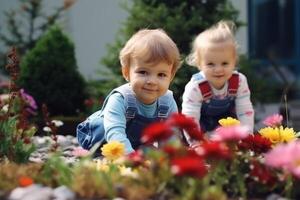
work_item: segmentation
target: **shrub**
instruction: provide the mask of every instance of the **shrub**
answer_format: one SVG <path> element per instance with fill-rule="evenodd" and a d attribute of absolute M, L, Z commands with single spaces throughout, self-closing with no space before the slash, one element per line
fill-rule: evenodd
<path fill-rule="evenodd" d="M 71 115 L 76 113 L 76 110 L 83 108 L 83 102 L 85 98 L 85 82 L 83 78 L 77 70 L 77 66 L 74 53 L 74 45 L 68 37 L 63 33 L 59 27 L 53 26 L 37 43 L 35 47 L 27 53 L 21 63 L 20 84 L 23 88 L 35 97 L 40 107 L 42 103 L 47 104 L 50 113 L 56 115 Z"/>

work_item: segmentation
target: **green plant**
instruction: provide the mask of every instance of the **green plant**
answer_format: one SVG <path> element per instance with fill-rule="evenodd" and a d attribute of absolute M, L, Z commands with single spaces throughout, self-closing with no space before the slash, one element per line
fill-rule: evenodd
<path fill-rule="evenodd" d="M 18 78 L 18 67 L 19 61 L 16 54 L 16 49 L 14 49 L 8 54 L 9 62 L 7 69 L 11 76 L 10 90 L 7 99 L 1 101 L 0 120 L 0 161 L 6 159 L 19 163 L 23 163 L 28 161 L 30 154 L 35 150 L 35 146 L 31 142 L 31 138 L 36 131 L 36 127 L 28 123 L 28 118 L 30 114 L 30 106 L 27 95 L 27 99 L 22 96 L 22 91 L 17 87 L 16 82 Z"/>
<path fill-rule="evenodd" d="M 102 63 L 114 72 L 115 74 L 120 75 L 120 66 L 118 60 L 118 53 L 128 39 L 131 36 L 140 29 L 145 28 L 161 28 L 165 30 L 176 43 L 181 53 L 183 59 L 190 53 L 192 40 L 193 40 L 195 36 L 208 27 L 222 19 L 229 19 L 234 21 L 238 27 L 243 24 L 238 19 L 238 11 L 233 7 L 231 2 L 227 0 L 220 0 L 198 1 L 191 0 L 187 1 L 175 0 L 171 1 L 163 0 L 133 0 L 129 5 L 123 4 L 123 8 L 127 11 L 129 15 L 127 19 L 123 24 L 118 35 L 115 42 L 108 46 L 108 52 L 106 56 L 102 58 Z M 181 105 L 181 97 L 183 93 L 185 85 L 194 73 L 198 70 L 194 67 L 189 67 L 184 62 L 182 68 L 177 73 L 170 88 L 174 91 L 174 95 L 178 105 Z"/>
<path fill-rule="evenodd" d="M 266 72 L 262 72 L 262 70 L 259 70 L 259 61 L 249 59 L 246 55 L 241 55 L 239 59 L 239 71 L 243 73 L 247 76 L 249 87 L 251 91 L 251 98 L 254 104 L 259 103 L 257 102 L 263 103 L 276 102 L 280 101 L 281 95 L 282 86 L 279 82 L 276 84 L 272 83 L 275 81 L 271 78 L 270 74 L 266 74 Z"/>
<path fill-rule="evenodd" d="M 36 182 L 42 183 L 47 186 L 56 187 L 60 185 L 70 186 L 72 179 L 72 168 L 66 163 L 64 161 L 59 153 L 55 153 L 55 154 L 50 155 L 49 159 L 44 163 L 39 173 L 40 177 L 39 175 L 36 179 Z"/>
<path fill-rule="evenodd" d="M 76 59 L 75 58 L 74 45 L 70 39 L 63 33 L 59 27 L 54 26 L 38 41 L 35 47 L 26 54 L 21 63 L 20 79 L 19 83 L 23 88 L 34 96 L 40 107 L 43 103 L 47 104 L 49 111 L 52 115 L 72 115 L 83 109 L 83 102 L 86 97 L 85 90 L 85 81 L 77 69 Z"/>

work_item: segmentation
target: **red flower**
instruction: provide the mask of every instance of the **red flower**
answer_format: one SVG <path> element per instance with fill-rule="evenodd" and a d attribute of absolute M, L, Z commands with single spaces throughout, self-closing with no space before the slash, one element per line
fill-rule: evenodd
<path fill-rule="evenodd" d="M 275 184 L 276 182 L 276 177 L 271 173 L 270 169 L 266 167 L 266 166 L 259 163 L 258 161 L 254 160 L 251 163 L 250 168 L 251 170 L 249 176 L 260 182 L 263 184 L 267 184 L 271 186 Z"/>
<path fill-rule="evenodd" d="M 180 176 L 190 176 L 198 178 L 202 178 L 203 176 L 207 174 L 207 168 L 206 166 L 203 158 L 199 156 L 194 156 L 186 155 L 188 156 L 173 158 L 171 161 L 171 170 L 175 175 Z"/>
<path fill-rule="evenodd" d="M 255 135 L 250 135 L 246 138 L 241 141 L 238 145 L 239 149 L 244 150 L 248 150 L 248 149 L 253 151 L 256 153 L 264 153 L 271 149 L 271 146 L 272 144 L 270 140 L 264 137 L 263 137 L 259 134 L 253 134 Z"/>
<path fill-rule="evenodd" d="M 206 158 L 225 159 L 229 159 L 231 158 L 231 154 L 230 150 L 226 144 L 222 142 L 214 141 L 207 141 L 205 142 L 204 142 L 196 148 L 196 152 Z"/>
<path fill-rule="evenodd" d="M 171 128 L 167 123 L 163 122 L 157 122 L 152 124 L 151 124 L 144 129 L 142 134 L 141 141 L 147 144 L 151 144 L 156 141 L 159 141 L 166 140 L 172 136 L 173 132 Z"/>
<path fill-rule="evenodd" d="M 186 131 L 190 136 L 192 139 L 201 140 L 203 139 L 203 133 L 198 125 L 193 118 L 185 116 L 184 114 L 178 113 L 174 113 L 169 119 L 167 122 L 172 126 L 178 127 L 178 128 L 186 130 Z"/>
<path fill-rule="evenodd" d="M 190 117 L 185 116 L 184 114 L 179 113 L 175 113 L 173 114 L 172 114 L 168 121 L 168 122 L 170 125 L 178 127 L 184 129 L 188 129 L 198 127 L 198 126 L 194 119 Z"/>
<path fill-rule="evenodd" d="M 175 156 L 179 154 L 177 154 L 178 152 L 178 148 L 175 147 L 171 145 L 166 145 L 164 146 L 163 147 L 163 151 L 169 155 L 170 157 L 174 157 Z"/>
<path fill-rule="evenodd" d="M 33 179 L 29 177 L 25 176 L 21 176 L 23 177 L 20 177 L 18 181 L 20 186 L 22 187 L 26 187 L 32 185 L 33 183 Z"/>
<path fill-rule="evenodd" d="M 93 106 L 95 102 L 94 103 L 94 99 L 90 98 L 89 99 L 85 99 L 84 101 L 84 105 L 88 107 L 92 107 Z"/>
<path fill-rule="evenodd" d="M 186 130 L 189 135 L 191 138 L 199 141 L 204 140 L 204 134 L 200 128 L 194 128 L 192 129 L 188 129 Z"/>
<path fill-rule="evenodd" d="M 135 151 L 131 153 L 126 156 L 127 160 L 129 161 L 135 166 L 143 165 L 145 158 L 144 160 L 143 152 L 140 150 L 136 150 L 138 151 Z"/>
<path fill-rule="evenodd" d="M 31 139 L 29 137 L 25 137 L 23 140 L 24 143 L 26 144 L 30 144 L 31 143 Z"/>

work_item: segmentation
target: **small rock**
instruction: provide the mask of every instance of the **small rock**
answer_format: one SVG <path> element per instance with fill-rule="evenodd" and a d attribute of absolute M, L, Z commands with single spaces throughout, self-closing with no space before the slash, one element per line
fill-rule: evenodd
<path fill-rule="evenodd" d="M 76 196 L 74 192 L 69 189 L 69 188 L 65 186 L 61 186 L 59 187 L 55 189 L 54 188 L 53 194 L 54 200 L 74 200 Z"/>

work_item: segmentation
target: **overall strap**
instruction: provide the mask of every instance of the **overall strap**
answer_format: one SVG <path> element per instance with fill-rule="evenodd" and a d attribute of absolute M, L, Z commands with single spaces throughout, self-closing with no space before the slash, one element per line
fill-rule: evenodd
<path fill-rule="evenodd" d="M 233 73 L 231 77 L 228 82 L 228 95 L 232 97 L 236 96 L 239 84 L 239 77 L 238 73 Z"/>
<path fill-rule="evenodd" d="M 203 76 L 200 72 L 197 73 L 192 76 L 192 81 L 196 81 L 199 82 L 198 85 L 199 88 L 203 98 L 203 101 L 206 101 L 210 99 L 213 95 L 212 90 L 211 92 L 211 88 L 208 82 Z"/>
<path fill-rule="evenodd" d="M 203 97 L 203 101 L 207 101 L 208 100 L 213 96 L 210 85 L 209 85 L 208 81 L 204 81 L 200 83 L 199 82 L 198 86 L 200 90 Z"/>
<path fill-rule="evenodd" d="M 129 85 L 130 84 L 124 84 L 116 89 L 116 91 L 120 92 L 124 98 L 126 105 L 126 111 L 125 115 L 127 120 L 129 119 L 129 120 L 134 118 L 137 112 L 137 106 L 136 97 L 135 97 L 131 88 Z"/>
<path fill-rule="evenodd" d="M 157 114 L 158 118 L 167 118 L 168 116 L 169 107 L 169 103 L 172 98 L 172 93 L 169 89 L 166 94 L 162 96 L 158 99 L 158 109 Z"/>

